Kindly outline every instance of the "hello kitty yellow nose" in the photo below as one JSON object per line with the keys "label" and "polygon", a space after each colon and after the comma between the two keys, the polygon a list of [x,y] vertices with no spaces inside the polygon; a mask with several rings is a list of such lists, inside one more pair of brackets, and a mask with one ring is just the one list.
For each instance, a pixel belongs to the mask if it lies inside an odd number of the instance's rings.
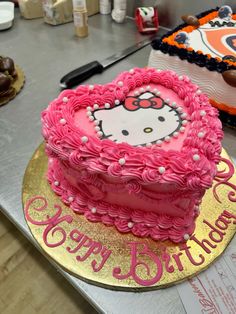
{"label": "hello kitty yellow nose", "polygon": [[145,127],[143,131],[146,133],[150,133],[154,130],[150,127],[146,127],[146,129]]}

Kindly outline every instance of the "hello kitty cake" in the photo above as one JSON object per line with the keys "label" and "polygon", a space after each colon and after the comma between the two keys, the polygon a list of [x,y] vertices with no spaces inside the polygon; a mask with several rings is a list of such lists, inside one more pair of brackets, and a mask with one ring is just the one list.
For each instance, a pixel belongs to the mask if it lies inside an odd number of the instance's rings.
{"label": "hello kitty cake", "polygon": [[170,71],[158,71],[152,68],[142,69],[136,68],[121,74],[112,82],[105,85],[96,85],[80,86],[75,90],[65,90],[42,113],[42,130],[46,143],[46,152],[49,157],[47,176],[51,187],[74,212],[85,215],[87,219],[93,222],[101,222],[108,226],[114,226],[122,233],[131,232],[138,237],[150,237],[155,240],[169,240],[179,242],[187,240],[195,228],[195,220],[199,213],[199,206],[205,192],[211,185],[217,170],[216,166],[220,159],[222,132],[216,109],[209,105],[208,98],[185,76],[180,76]]}

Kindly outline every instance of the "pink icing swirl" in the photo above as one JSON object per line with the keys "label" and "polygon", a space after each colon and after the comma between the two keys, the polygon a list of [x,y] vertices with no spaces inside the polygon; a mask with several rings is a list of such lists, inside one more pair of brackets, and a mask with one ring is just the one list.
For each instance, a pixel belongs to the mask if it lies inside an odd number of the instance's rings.
{"label": "pink icing swirl", "polygon": [[141,185],[136,181],[135,180],[131,180],[126,184],[126,188],[129,192],[130,193],[140,193],[142,189]]}

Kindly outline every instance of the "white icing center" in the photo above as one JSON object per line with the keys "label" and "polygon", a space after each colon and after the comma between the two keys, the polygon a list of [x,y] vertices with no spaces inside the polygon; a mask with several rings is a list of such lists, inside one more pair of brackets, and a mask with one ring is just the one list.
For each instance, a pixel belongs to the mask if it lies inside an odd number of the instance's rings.
{"label": "white icing center", "polygon": [[[103,134],[102,138],[108,138],[118,143],[121,142],[126,142],[134,146],[143,145],[150,146],[150,143],[155,143],[159,140],[164,140],[169,142],[176,131],[180,130],[182,121],[180,116],[182,109],[174,108],[172,106],[162,102],[161,98],[150,92],[145,92],[137,96],[130,96],[131,107],[127,107],[122,104],[108,108],[96,110],[92,113],[95,119],[99,121],[100,130]],[[163,105],[159,107],[154,105],[151,107],[145,107],[146,103],[148,105],[152,101]]]}

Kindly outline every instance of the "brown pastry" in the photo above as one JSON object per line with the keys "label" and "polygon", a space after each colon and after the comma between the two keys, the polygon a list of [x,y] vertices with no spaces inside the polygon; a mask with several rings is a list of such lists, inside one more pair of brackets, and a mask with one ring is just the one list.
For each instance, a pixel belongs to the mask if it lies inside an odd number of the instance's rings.
{"label": "brown pastry", "polygon": [[16,91],[15,88],[11,87],[6,91],[0,92],[0,104],[2,100],[2,99],[6,98],[10,99],[8,98],[12,98],[16,95]]}
{"label": "brown pastry", "polygon": [[236,87],[236,70],[228,70],[222,73],[223,78],[227,84],[228,84],[233,87]]}
{"label": "brown pastry", "polygon": [[183,21],[187,24],[192,26],[199,27],[200,24],[198,19],[195,16],[191,15],[185,15],[181,17]]}
{"label": "brown pastry", "polygon": [[11,58],[7,57],[1,57],[0,60],[0,72],[4,72],[7,71],[10,75],[14,73],[15,69],[14,62]]}
{"label": "brown pastry", "polygon": [[0,92],[2,92],[6,91],[10,88],[12,80],[11,81],[10,77],[5,74],[0,72]]}
{"label": "brown pastry", "polygon": [[18,76],[17,73],[17,71],[15,69],[14,71],[11,75],[14,81],[15,80],[16,80]]}
{"label": "brown pastry", "polygon": [[0,106],[1,106],[7,103],[16,96],[16,94],[20,91],[24,84],[24,74],[21,69],[17,66],[15,66],[14,62],[11,58],[3,56],[0,55]]}
{"label": "brown pastry", "polygon": [[13,84],[17,78],[17,73],[15,67],[14,62],[11,58],[7,57],[0,56],[0,104],[6,100],[9,99],[13,98],[15,96],[16,92],[15,87],[14,89]]}

